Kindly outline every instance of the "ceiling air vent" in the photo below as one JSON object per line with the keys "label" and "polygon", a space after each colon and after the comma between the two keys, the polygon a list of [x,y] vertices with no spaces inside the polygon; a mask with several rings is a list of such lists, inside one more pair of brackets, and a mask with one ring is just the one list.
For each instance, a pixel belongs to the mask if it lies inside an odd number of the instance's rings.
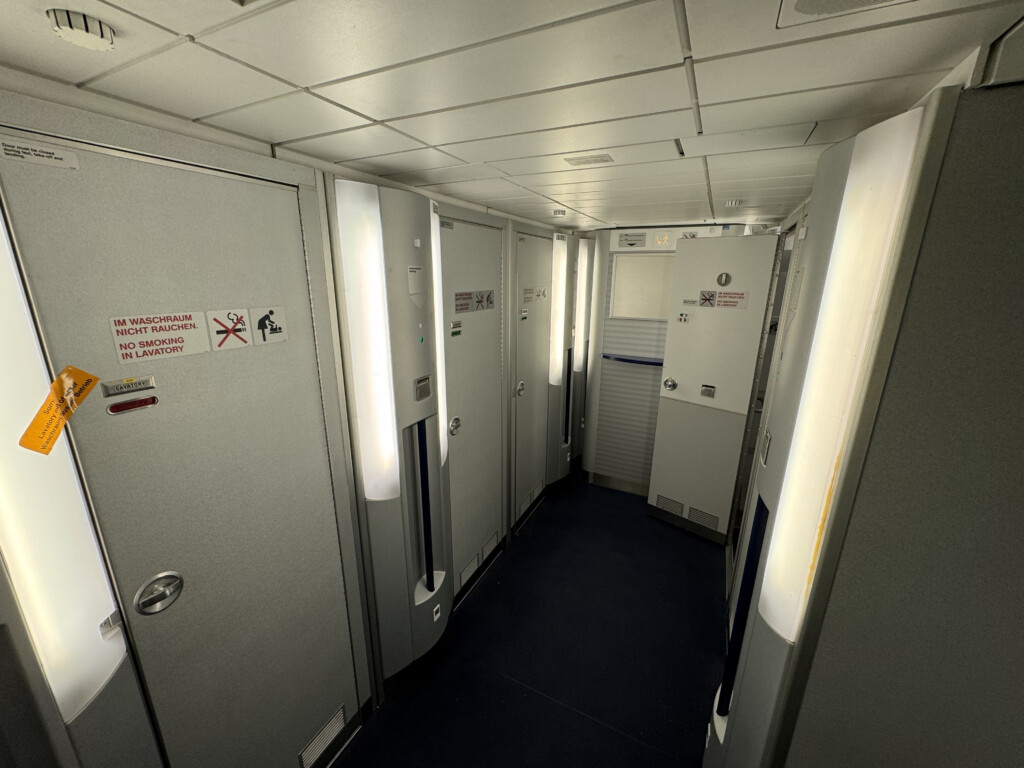
{"label": "ceiling air vent", "polygon": [[567,209],[553,209],[553,216],[559,217],[559,216],[563,217],[567,215]]}
{"label": "ceiling air vent", "polygon": [[741,207],[743,201],[740,199],[730,199],[725,201],[725,206],[728,208],[737,208]]}
{"label": "ceiling air vent", "polygon": [[880,8],[914,2],[914,0],[782,0],[778,19],[777,28],[783,28]]}
{"label": "ceiling air vent", "polygon": [[613,158],[607,154],[596,154],[594,155],[580,156],[564,158],[568,164],[575,167],[582,166],[586,166],[614,162]]}

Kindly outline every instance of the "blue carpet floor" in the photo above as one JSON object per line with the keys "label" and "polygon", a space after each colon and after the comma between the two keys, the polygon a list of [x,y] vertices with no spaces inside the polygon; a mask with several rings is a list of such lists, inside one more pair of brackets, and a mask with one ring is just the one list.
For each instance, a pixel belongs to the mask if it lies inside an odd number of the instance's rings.
{"label": "blue carpet floor", "polygon": [[464,768],[487,766],[700,766],[715,689],[720,681],[725,648],[724,551],[720,546],[648,517],[645,499],[568,479],[548,488],[547,496],[452,616],[444,638],[424,658],[386,682],[386,700],[335,763],[335,768],[402,766]]}

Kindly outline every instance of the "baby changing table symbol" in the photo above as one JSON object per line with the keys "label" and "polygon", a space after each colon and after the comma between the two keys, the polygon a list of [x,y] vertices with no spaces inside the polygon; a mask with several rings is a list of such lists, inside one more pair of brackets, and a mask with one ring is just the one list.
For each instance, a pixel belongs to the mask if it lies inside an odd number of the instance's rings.
{"label": "baby changing table symbol", "polygon": [[257,330],[260,334],[261,341],[267,343],[267,334],[278,334],[283,333],[283,328],[273,320],[274,310],[271,309],[257,321]]}
{"label": "baby changing table symbol", "polygon": [[287,325],[285,319],[283,307],[265,307],[261,308],[253,308],[250,316],[255,319],[256,326],[253,341],[258,346],[287,340]]}

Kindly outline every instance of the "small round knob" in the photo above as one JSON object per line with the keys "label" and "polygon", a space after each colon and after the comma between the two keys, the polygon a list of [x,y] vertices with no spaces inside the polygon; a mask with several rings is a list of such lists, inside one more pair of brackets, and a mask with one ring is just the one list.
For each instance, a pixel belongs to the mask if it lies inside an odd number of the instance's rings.
{"label": "small round knob", "polygon": [[454,417],[450,422],[448,430],[451,436],[455,436],[458,432],[461,427],[461,419],[458,417]]}
{"label": "small round knob", "polygon": [[673,391],[678,387],[677,381],[673,378],[669,377],[663,380],[663,384],[664,388],[669,391]]}

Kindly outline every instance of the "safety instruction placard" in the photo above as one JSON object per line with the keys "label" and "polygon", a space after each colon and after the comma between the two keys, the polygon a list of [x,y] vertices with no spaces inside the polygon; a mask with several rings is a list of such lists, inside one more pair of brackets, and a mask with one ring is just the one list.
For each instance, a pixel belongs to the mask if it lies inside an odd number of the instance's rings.
{"label": "safety instruction placard", "polygon": [[122,364],[146,360],[195,354],[210,351],[209,339],[204,324],[205,314],[201,311],[180,311],[174,312],[126,316],[110,318],[111,330],[118,359]]}
{"label": "safety instruction placard", "polygon": [[252,308],[250,316],[253,320],[254,326],[252,337],[254,345],[260,345],[286,341],[288,337],[284,309],[283,307],[265,307],[261,308]]}
{"label": "safety instruction placard", "polygon": [[19,445],[27,449],[48,455],[70,417],[92,390],[99,381],[98,377],[68,365],[51,385],[50,390],[43,404],[19,441]]}
{"label": "safety instruction placard", "polygon": [[455,293],[454,297],[455,309],[455,313],[460,313],[493,309],[495,305],[494,300],[494,289],[477,291],[460,291]]}
{"label": "safety instruction placard", "polygon": [[77,155],[63,147],[0,134],[0,155],[6,159],[26,161],[32,163],[74,170],[79,170],[79,160]]}
{"label": "safety instruction placard", "polygon": [[240,309],[215,310],[206,312],[212,347],[216,351],[252,347],[251,322],[247,308]]}
{"label": "safety instruction placard", "polygon": [[547,286],[534,288],[523,288],[522,303],[531,303],[543,300],[547,298]]}
{"label": "safety instruction placard", "polygon": [[708,308],[723,308],[746,309],[747,305],[747,296],[746,292],[714,290],[702,290],[700,293],[699,301],[689,300],[684,300],[684,304],[689,305],[698,304],[698,306]]}

